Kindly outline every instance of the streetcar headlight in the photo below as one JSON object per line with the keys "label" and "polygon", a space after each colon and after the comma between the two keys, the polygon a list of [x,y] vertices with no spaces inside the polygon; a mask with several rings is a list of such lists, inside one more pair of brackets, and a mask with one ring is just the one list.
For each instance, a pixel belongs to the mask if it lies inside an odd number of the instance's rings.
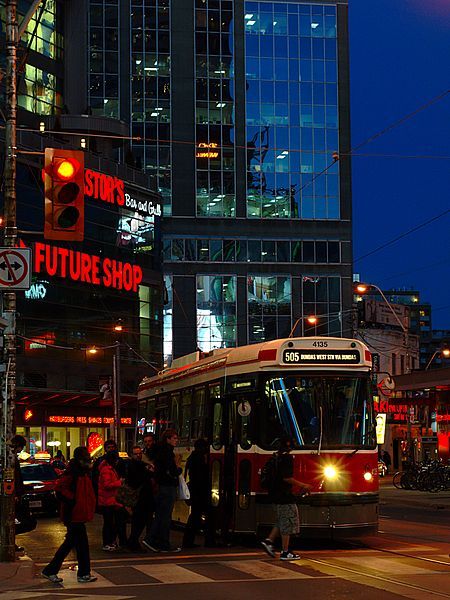
{"label": "streetcar headlight", "polygon": [[372,481],[373,477],[371,472],[365,472],[364,474],[364,478],[367,482]]}
{"label": "streetcar headlight", "polygon": [[329,465],[325,467],[323,472],[326,479],[331,481],[336,479],[338,477],[338,473],[337,469],[333,466]]}

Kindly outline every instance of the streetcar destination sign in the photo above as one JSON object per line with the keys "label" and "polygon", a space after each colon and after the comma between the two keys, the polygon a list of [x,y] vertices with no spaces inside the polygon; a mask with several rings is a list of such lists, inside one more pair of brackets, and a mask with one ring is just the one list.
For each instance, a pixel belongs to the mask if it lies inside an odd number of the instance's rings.
{"label": "streetcar destination sign", "polygon": [[287,364],[358,364],[360,361],[360,352],[357,350],[329,350],[309,349],[305,350],[285,349],[283,352],[283,362]]}

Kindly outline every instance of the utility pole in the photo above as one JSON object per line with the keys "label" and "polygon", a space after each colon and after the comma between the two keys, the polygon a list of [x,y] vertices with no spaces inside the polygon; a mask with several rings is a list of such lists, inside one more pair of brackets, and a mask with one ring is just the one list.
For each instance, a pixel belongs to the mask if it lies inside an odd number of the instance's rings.
{"label": "utility pole", "polygon": [[121,389],[120,374],[120,350],[121,346],[120,341],[116,341],[114,346],[113,365],[113,398],[114,420],[114,437],[118,448],[120,451],[122,446],[120,433],[121,425],[121,408],[120,404],[121,400],[120,387]]}
{"label": "utility pole", "polygon": [[[0,497],[0,561],[15,561],[15,505],[14,482],[14,462],[16,458],[12,449],[8,443],[14,432],[14,418],[16,387],[16,291],[8,291],[3,293],[3,311],[8,324],[4,334],[5,343],[4,356],[6,371],[2,388],[3,399],[2,430],[2,483]],[[17,104],[17,50],[19,39],[17,17],[17,0],[6,0],[6,107],[4,189],[4,209],[5,227],[4,242],[6,247],[15,247],[17,239],[16,212],[16,165],[17,153],[16,130]]]}

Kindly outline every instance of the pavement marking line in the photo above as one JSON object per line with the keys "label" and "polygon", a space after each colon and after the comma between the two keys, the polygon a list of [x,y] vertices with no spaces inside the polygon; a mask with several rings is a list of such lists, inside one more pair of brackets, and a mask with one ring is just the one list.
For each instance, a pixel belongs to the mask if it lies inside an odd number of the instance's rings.
{"label": "pavement marking line", "polygon": [[[402,558],[397,558],[393,557],[387,558],[379,558],[371,556],[364,560],[364,557],[360,557],[361,559],[357,564],[363,568],[368,568],[373,571],[377,571],[385,575],[395,575],[399,576],[408,575],[426,575],[430,574],[430,569],[411,565],[402,562]],[[346,564],[354,565],[354,558],[336,557],[337,564],[343,563]]]}
{"label": "pavement marking line", "polygon": [[[208,554],[176,554],[176,561],[198,558],[220,558],[249,556],[257,556],[261,557],[263,553],[260,551],[256,551],[252,552],[243,552]],[[102,559],[91,559],[91,565],[110,563],[114,563],[118,561],[125,562],[135,562],[143,559],[143,555],[128,557],[118,554],[114,558]],[[148,553],[148,558],[154,561],[166,561],[170,560],[171,555],[166,553],[162,554]],[[48,561],[44,562],[40,562],[34,563],[38,566],[46,566]],[[64,564],[65,567],[77,564],[73,561],[70,561]],[[128,565],[118,565],[117,568],[124,566],[128,567]]]}
{"label": "pavement marking line", "polygon": [[274,565],[268,562],[249,560],[250,561],[228,562],[224,562],[218,563],[247,574],[252,575],[261,579],[269,579],[273,580],[280,579],[313,579],[313,577],[302,573],[298,573],[289,569]]}
{"label": "pavement marking line", "polygon": [[[59,575],[63,578],[62,587],[65,589],[77,589],[86,588],[87,584],[77,582],[77,571],[69,568],[69,569],[60,570]],[[114,584],[95,571],[91,569],[91,574],[96,577],[97,577],[97,581],[88,584],[89,585],[88,590],[94,588],[114,587]]]}
{"label": "pavement marking line", "polygon": [[[434,596],[445,598],[450,598],[450,594],[433,591],[418,585],[410,584],[386,577],[364,572],[364,573],[351,568],[326,562],[320,559],[310,558],[305,559],[317,565],[319,570],[330,575],[372,587],[379,590],[381,583],[384,590],[416,600],[423,600],[423,598],[430,598]],[[408,590],[408,594],[398,590],[398,587],[402,587]],[[339,574],[341,572],[349,573],[347,577]]]}
{"label": "pavement marking line", "polygon": [[151,565],[134,565],[133,568],[163,583],[172,584],[189,583],[214,582],[215,580],[201,575],[181,566],[171,563],[167,564]]}

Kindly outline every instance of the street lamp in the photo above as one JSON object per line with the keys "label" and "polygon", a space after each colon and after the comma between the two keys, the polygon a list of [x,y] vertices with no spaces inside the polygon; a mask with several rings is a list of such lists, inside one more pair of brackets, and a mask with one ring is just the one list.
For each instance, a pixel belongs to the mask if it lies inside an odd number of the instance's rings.
{"label": "street lamp", "polygon": [[441,355],[441,357],[448,358],[450,357],[450,349],[448,348],[442,348],[444,349],[437,350],[435,351],[426,365],[424,370],[428,370],[435,357],[438,355]]}
{"label": "street lamp", "polygon": [[114,421],[113,436],[119,449],[121,448],[120,423],[121,423],[120,390],[121,385],[120,382],[120,351],[121,343],[117,340],[114,344],[98,348],[94,346],[87,349],[87,353],[91,355],[97,354],[99,349],[104,350],[114,348],[113,361],[113,374],[112,378],[113,394],[113,403]]}
{"label": "street lamp", "polygon": [[312,326],[316,326],[318,322],[318,318],[314,315],[309,315],[311,316],[303,317],[299,317],[295,322],[290,332],[288,338],[292,338],[296,329],[298,324],[303,320],[301,319],[305,319],[308,324]]}
{"label": "street lamp", "polygon": [[401,320],[390,303],[381,289],[375,284],[370,284],[358,283],[355,288],[355,291],[360,294],[366,293],[371,289],[375,290],[379,293],[383,300],[386,304],[396,320],[400,327],[404,335],[404,342],[406,350],[406,369],[408,373],[410,370],[410,365],[409,342],[409,334],[408,329]]}

